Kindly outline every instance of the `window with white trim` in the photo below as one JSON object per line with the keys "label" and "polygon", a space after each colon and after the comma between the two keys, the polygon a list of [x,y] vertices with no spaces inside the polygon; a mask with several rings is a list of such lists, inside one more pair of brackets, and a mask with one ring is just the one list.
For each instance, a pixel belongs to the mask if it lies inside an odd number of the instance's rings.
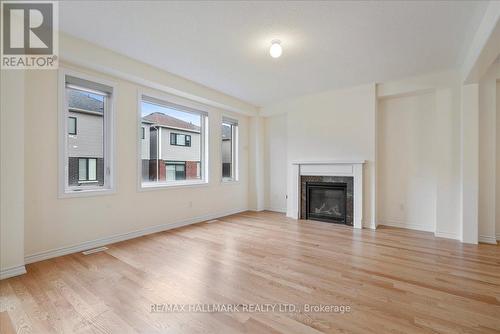
{"label": "window with white trim", "polygon": [[173,103],[148,96],[142,94],[140,104],[140,125],[148,133],[145,137],[150,139],[146,142],[142,141],[140,148],[141,187],[148,187],[207,183],[206,161],[207,143],[207,113],[190,107]]}
{"label": "window with white trim", "polygon": [[238,121],[229,118],[223,117],[222,123],[221,136],[222,144],[221,148],[222,168],[222,181],[234,181],[238,180],[238,164],[237,160],[238,156]]}
{"label": "window with white trim", "polygon": [[112,170],[111,162],[112,142],[112,105],[113,88],[106,84],[92,81],[76,76],[64,74],[64,81],[61,116],[63,120],[64,128],[60,130],[64,133],[63,140],[62,160],[64,173],[63,194],[76,194],[84,192],[111,190],[113,184],[111,176]]}

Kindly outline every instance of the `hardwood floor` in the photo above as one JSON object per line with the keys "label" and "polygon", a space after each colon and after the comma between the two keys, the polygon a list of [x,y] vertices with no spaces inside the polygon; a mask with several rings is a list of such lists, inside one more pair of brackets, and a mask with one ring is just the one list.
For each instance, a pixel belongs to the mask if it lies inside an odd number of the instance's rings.
{"label": "hardwood floor", "polygon": [[[392,228],[381,228],[376,231],[361,230],[320,222],[291,220],[272,212],[246,212],[199,224],[147,236],[111,245],[107,251],[85,256],[79,253],[27,265],[28,274],[0,282],[0,332],[44,333],[376,333],[500,333],[500,245],[464,245],[458,242],[434,237],[428,233]],[[234,304],[241,309],[244,304],[292,304],[302,308],[305,304],[350,305],[350,313],[301,312],[221,313],[151,313],[151,304],[199,304]]]}

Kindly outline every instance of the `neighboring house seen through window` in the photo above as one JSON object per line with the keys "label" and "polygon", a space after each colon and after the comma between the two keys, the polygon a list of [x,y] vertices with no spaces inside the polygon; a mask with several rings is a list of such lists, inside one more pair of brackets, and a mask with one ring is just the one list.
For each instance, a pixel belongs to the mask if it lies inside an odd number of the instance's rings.
{"label": "neighboring house seen through window", "polygon": [[111,145],[112,127],[111,102],[113,91],[113,87],[100,83],[86,80],[75,76],[65,75],[64,92],[64,109],[61,115],[65,120],[64,154],[64,189],[63,193],[67,194],[71,193],[76,194],[81,191],[106,190],[112,190],[111,173]]}
{"label": "neighboring house seen through window", "polygon": [[141,176],[141,186],[148,187],[202,183],[206,182],[206,173],[204,169],[204,164],[206,149],[206,133],[207,113],[189,107],[170,103],[170,102],[143,95],[141,103],[141,127],[145,128],[147,140],[141,142],[140,164],[142,169]]}
{"label": "neighboring house seen through window", "polygon": [[238,151],[237,153],[238,131],[238,122],[234,120],[224,117],[222,124],[222,150],[222,177],[223,181],[234,181],[238,179],[237,161]]}

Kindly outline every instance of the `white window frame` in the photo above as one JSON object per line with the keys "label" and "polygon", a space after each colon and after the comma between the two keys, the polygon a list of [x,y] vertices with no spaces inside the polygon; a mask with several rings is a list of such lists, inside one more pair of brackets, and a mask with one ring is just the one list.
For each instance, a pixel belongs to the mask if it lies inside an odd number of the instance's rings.
{"label": "white window frame", "polygon": [[[176,188],[193,187],[208,186],[210,181],[209,139],[209,112],[212,108],[203,104],[199,103],[171,94],[164,92],[160,92],[147,89],[138,89],[137,102],[137,183],[137,191],[160,190],[158,189]],[[202,115],[200,138],[201,178],[200,180],[189,180],[169,181],[142,183],[142,147],[140,139],[140,129],[142,126],[142,121],[141,117],[143,97],[148,97],[159,101],[167,107],[173,108],[185,112],[189,112]],[[170,144],[170,138],[168,138],[168,144]],[[158,149],[161,149],[161,143]]]}
{"label": "white window frame", "polygon": [[[59,76],[58,89],[58,107],[59,119],[58,123],[59,141],[59,198],[85,197],[112,194],[116,192],[115,174],[115,119],[114,102],[117,91],[115,82],[114,82],[69,69],[60,67],[58,71]],[[90,187],[83,189],[68,186],[68,174],[69,176],[67,139],[68,133],[68,120],[69,114],[66,96],[66,76],[73,77],[94,83],[110,87],[112,91],[111,95],[105,99],[106,103],[104,109],[103,139],[104,185],[102,186]]]}
{"label": "white window frame", "polygon": [[[220,166],[221,170],[220,175],[222,183],[233,183],[239,181],[239,124],[238,120],[230,117],[223,116],[220,124],[221,128],[221,138],[220,136],[221,143]],[[223,152],[222,137],[222,123],[231,124],[232,126],[232,133],[231,160],[232,158],[231,167],[232,177],[228,178],[222,176],[223,157],[222,150]]]}

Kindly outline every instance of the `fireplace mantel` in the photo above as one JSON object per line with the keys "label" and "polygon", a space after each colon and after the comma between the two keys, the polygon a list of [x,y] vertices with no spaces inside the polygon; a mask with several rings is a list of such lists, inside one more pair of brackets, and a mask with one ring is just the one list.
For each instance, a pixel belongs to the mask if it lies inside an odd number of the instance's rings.
{"label": "fireplace mantel", "polygon": [[291,171],[292,180],[288,184],[288,188],[287,216],[298,220],[300,216],[300,177],[303,175],[328,176],[352,176],[354,180],[353,201],[354,206],[353,221],[354,228],[362,228],[363,192],[363,164],[367,162],[364,160],[327,160],[323,161],[291,161]]}

